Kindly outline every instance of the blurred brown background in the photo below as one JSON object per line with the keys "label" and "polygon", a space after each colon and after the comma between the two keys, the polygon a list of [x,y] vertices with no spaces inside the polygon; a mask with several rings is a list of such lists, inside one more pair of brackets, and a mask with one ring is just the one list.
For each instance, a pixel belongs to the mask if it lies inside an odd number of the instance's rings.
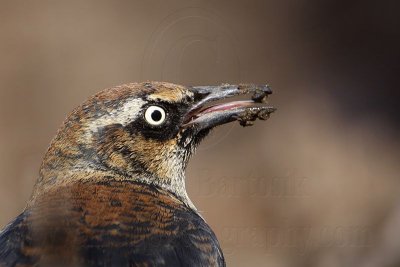
{"label": "blurred brown background", "polygon": [[251,1],[206,0],[200,1],[101,1],[0,1],[0,227],[4,226],[23,209],[36,178],[42,155],[66,114],[88,97],[101,89],[132,81],[159,80],[191,85],[252,82],[269,84],[275,89],[270,101],[279,109],[269,121],[244,129],[237,125],[229,125],[216,130],[201,147],[192,161],[187,174],[189,195],[219,237],[229,266],[400,266],[400,211],[399,116],[399,23],[397,1],[339,1],[335,0]]}

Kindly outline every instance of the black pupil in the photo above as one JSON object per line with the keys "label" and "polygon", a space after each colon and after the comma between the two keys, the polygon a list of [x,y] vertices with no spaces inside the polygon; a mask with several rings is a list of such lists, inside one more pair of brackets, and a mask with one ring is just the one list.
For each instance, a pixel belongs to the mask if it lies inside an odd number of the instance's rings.
{"label": "black pupil", "polygon": [[151,115],[151,118],[155,121],[160,121],[162,117],[162,113],[158,110],[154,110]]}

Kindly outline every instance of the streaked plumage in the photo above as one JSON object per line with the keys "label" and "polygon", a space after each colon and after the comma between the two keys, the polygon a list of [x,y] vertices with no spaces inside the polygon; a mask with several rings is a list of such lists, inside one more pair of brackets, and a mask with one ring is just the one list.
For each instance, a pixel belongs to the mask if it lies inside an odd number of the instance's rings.
{"label": "streaked plumage", "polygon": [[72,112],[59,130],[44,158],[39,177],[32,196],[25,210],[0,233],[0,266],[225,266],[224,259],[216,236],[200,215],[186,194],[184,172],[189,159],[196,147],[212,128],[218,125],[245,117],[250,119],[263,118],[260,111],[271,113],[273,109],[262,105],[257,108],[246,103],[239,103],[232,107],[216,106],[204,109],[205,102],[233,95],[262,91],[265,95],[271,92],[267,87],[223,87],[215,93],[216,88],[204,87],[186,87],[165,83],[152,82],[129,84],[105,90],[94,96]]}

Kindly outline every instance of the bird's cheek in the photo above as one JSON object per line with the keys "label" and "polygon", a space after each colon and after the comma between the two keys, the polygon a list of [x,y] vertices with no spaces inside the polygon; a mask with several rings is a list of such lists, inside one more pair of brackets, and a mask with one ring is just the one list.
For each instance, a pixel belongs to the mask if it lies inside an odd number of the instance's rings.
{"label": "bird's cheek", "polygon": [[146,139],[143,137],[137,137],[134,143],[132,143],[133,149],[138,156],[138,160],[146,167],[147,171],[162,179],[169,179],[176,174],[175,171],[180,170],[180,165],[182,165],[177,155],[178,141],[176,138],[163,141],[156,140],[152,139]]}
{"label": "bird's cheek", "polygon": [[97,153],[103,162],[107,165],[117,169],[129,169],[130,156],[133,152],[130,146],[131,140],[131,136],[122,129],[120,128],[115,128],[105,132],[104,132],[102,136],[99,136],[99,139],[95,141],[97,145]]}

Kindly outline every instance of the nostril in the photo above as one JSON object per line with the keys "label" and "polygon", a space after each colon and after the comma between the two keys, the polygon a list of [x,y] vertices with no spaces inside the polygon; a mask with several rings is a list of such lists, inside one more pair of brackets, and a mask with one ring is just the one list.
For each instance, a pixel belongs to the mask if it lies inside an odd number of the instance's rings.
{"label": "nostril", "polygon": [[208,92],[202,91],[204,92],[198,91],[200,92],[195,92],[194,97],[194,101],[197,102],[203,99],[209,95],[210,95],[211,92],[210,91]]}

